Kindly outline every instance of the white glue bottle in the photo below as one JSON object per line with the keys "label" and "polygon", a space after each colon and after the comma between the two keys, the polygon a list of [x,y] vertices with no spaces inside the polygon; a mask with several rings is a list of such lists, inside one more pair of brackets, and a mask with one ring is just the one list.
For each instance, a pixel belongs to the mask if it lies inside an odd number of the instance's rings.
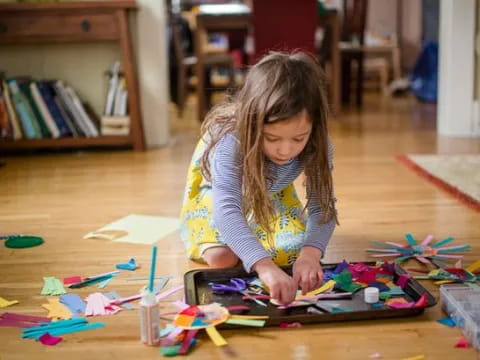
{"label": "white glue bottle", "polygon": [[155,294],[145,289],[142,293],[140,304],[140,323],[141,341],[145,344],[151,346],[155,346],[159,344],[160,340],[160,332],[159,309]]}

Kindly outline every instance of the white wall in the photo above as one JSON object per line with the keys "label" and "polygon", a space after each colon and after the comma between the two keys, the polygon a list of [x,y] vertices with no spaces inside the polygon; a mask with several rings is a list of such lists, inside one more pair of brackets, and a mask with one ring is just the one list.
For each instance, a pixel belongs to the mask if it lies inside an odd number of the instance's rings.
{"label": "white wall", "polygon": [[475,128],[478,116],[474,110],[474,42],[476,18],[476,0],[441,0],[440,5],[439,78],[439,90],[437,116],[437,130],[440,135],[453,136],[462,136],[466,137],[478,135]]}

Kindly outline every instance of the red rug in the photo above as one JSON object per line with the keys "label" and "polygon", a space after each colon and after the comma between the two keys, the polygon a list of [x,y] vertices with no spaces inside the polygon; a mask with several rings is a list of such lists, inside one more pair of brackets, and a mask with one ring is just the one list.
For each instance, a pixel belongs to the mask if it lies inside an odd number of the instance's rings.
{"label": "red rug", "polygon": [[474,197],[463,191],[459,189],[459,187],[445,181],[437,175],[430,172],[421,166],[406,155],[400,155],[396,157],[399,162],[403,164],[423,178],[427,180],[444,191],[448,193],[454,197],[467,206],[476,211],[480,212],[480,201]]}

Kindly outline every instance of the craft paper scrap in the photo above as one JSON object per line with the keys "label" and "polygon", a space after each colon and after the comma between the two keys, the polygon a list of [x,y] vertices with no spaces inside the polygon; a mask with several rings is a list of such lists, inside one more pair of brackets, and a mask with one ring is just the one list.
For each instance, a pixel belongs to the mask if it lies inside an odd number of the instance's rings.
{"label": "craft paper scrap", "polygon": [[[110,292],[103,294],[110,300],[122,299],[120,295],[114,291],[110,291]],[[125,302],[120,305],[121,306],[126,309],[131,310],[133,309],[133,306],[127,302]]]}
{"label": "craft paper scrap", "polygon": [[102,237],[102,232],[107,233],[110,231],[121,231],[126,232],[126,235],[120,237],[112,240],[116,242],[125,242],[143,244],[152,244],[160,240],[169,234],[177,230],[180,223],[178,218],[174,218],[155,216],[132,214],[111,223],[95,231],[84,236],[84,238],[89,238]]}
{"label": "craft paper scrap", "polygon": [[82,281],[82,278],[79,276],[71,276],[73,277],[68,277],[63,280],[64,285],[67,285],[80,282]]}
{"label": "craft paper scrap", "polygon": [[458,341],[455,345],[456,348],[469,348],[471,347],[467,340],[462,336],[461,336]]}
{"label": "craft paper scrap", "polygon": [[89,295],[86,299],[87,303],[85,311],[86,316],[111,315],[121,311],[121,307],[111,304],[109,299],[101,293],[94,293]]}
{"label": "craft paper scrap", "polygon": [[453,327],[457,326],[456,325],[455,321],[453,319],[449,317],[445,317],[436,321],[446,326]]}
{"label": "craft paper scrap", "polygon": [[17,300],[13,300],[9,301],[5,299],[2,297],[0,297],[0,308],[4,308],[18,303],[18,301]]}
{"label": "craft paper scrap", "polygon": [[69,309],[69,308],[60,303],[60,299],[58,298],[49,298],[47,304],[42,304],[42,307],[48,310],[49,310],[49,312],[48,317],[52,319],[65,319],[63,320],[69,319],[72,317],[72,313]]}
{"label": "craft paper scrap", "polygon": [[99,289],[103,289],[104,288],[113,280],[113,276],[112,276],[101,282],[98,286]]}
{"label": "craft paper scrap", "polygon": [[66,306],[72,313],[74,317],[84,314],[86,306],[86,303],[81,299],[79,295],[75,294],[65,294],[60,296],[60,303]]}
{"label": "craft paper scrap", "polygon": [[44,277],[44,284],[43,288],[41,292],[41,295],[61,295],[66,293],[66,292],[61,281],[58,279],[54,277]]}
{"label": "craft paper scrap", "polygon": [[60,320],[39,326],[25,329],[22,329],[22,333],[21,337],[26,338],[39,339],[43,335],[48,332],[52,336],[57,336],[69,333],[99,328],[105,326],[105,324],[100,322],[92,323],[88,323],[87,319],[83,318],[77,318],[79,319],[65,320]]}
{"label": "craft paper scrap", "polygon": [[47,332],[40,337],[39,340],[42,344],[49,346],[53,346],[57,344],[63,340],[61,339],[63,338],[59,337],[52,336]]}
{"label": "craft paper scrap", "polygon": [[134,258],[132,258],[126,263],[122,263],[116,264],[116,268],[122,270],[126,270],[133,271],[137,269],[138,267]]}
{"label": "craft paper scrap", "polygon": [[218,331],[215,326],[209,326],[211,327],[206,327],[205,329],[208,335],[217,347],[218,346],[223,346],[227,345],[227,342],[223,337]]}

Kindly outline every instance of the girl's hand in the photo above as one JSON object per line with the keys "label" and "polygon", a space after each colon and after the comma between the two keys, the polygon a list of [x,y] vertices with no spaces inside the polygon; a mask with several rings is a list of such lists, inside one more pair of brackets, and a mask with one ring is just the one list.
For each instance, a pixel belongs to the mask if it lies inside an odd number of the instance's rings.
{"label": "girl's hand", "polygon": [[293,266],[293,279],[297,287],[300,286],[302,290],[303,295],[320,287],[323,281],[323,271],[320,262],[322,251],[314,247],[306,246],[302,250],[298,258]]}
{"label": "girl's hand", "polygon": [[296,293],[298,287],[292,278],[282,270],[269,258],[264,258],[255,263],[254,268],[260,279],[269,289],[271,298],[282,304],[286,304],[291,302],[295,299]]}

